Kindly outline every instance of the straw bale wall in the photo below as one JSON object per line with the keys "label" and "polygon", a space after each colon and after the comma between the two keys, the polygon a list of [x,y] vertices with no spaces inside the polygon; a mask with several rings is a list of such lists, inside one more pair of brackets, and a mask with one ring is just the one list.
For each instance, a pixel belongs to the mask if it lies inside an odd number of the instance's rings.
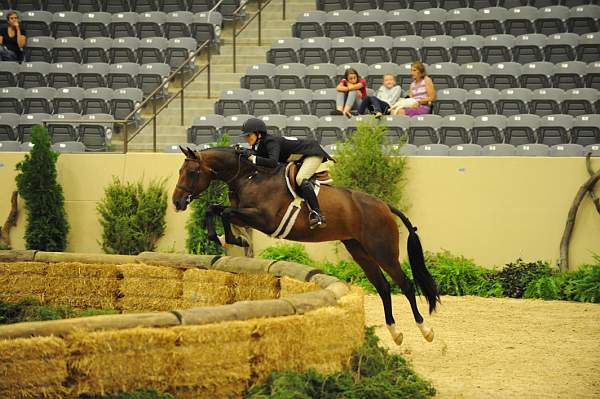
{"label": "straw bale wall", "polygon": [[82,394],[102,394],[123,392],[143,388],[153,388],[172,393],[181,398],[222,398],[239,397],[253,383],[263,381],[272,371],[290,369],[298,371],[313,368],[323,372],[337,371],[347,364],[353,351],[363,342],[364,313],[362,292],[307,266],[290,263],[243,258],[146,253],[110,262],[110,256],[91,258],[89,265],[82,254],[68,254],[63,262],[59,255],[38,252],[31,254],[19,253],[3,254],[0,250],[0,283],[12,289],[0,295],[0,299],[12,300],[34,295],[49,302],[60,301],[77,306],[107,306],[131,313],[0,326],[0,398],[75,398]]}

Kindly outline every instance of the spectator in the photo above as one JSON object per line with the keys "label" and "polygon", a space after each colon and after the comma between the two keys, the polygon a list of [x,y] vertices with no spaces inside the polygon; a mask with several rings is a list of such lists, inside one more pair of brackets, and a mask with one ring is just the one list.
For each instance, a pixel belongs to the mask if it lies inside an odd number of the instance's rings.
{"label": "spectator", "polygon": [[21,62],[23,59],[23,53],[22,49],[26,46],[26,34],[24,30],[20,28],[20,24],[18,16],[16,12],[12,11],[7,13],[7,26],[0,30],[0,59],[3,61],[16,61]]}
{"label": "spectator", "polygon": [[390,107],[398,101],[402,95],[402,91],[401,87],[396,85],[395,75],[391,74],[385,74],[383,77],[383,84],[379,88],[375,96],[368,96],[363,99],[358,110],[358,114],[364,114],[368,110],[375,114],[376,118],[380,118],[383,114],[387,114]]}
{"label": "spectator", "polygon": [[409,90],[409,98],[399,100],[392,106],[391,113],[395,115],[400,115],[415,116],[430,113],[430,104],[435,100],[436,96],[434,86],[432,80],[426,74],[425,66],[420,62],[416,62],[411,65],[411,74],[414,80],[411,82]]}
{"label": "spectator", "polygon": [[344,79],[341,80],[336,88],[337,92],[336,107],[336,111],[348,117],[352,116],[350,112],[352,109],[357,108],[364,97],[366,97],[366,81],[360,77],[357,71],[352,68],[347,68],[344,74]]}

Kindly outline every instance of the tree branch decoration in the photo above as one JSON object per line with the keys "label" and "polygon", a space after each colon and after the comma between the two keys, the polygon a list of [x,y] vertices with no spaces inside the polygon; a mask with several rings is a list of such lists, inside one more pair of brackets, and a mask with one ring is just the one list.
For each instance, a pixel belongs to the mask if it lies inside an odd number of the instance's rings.
{"label": "tree branch decoration", "polygon": [[17,204],[18,192],[14,190],[11,197],[11,208],[8,216],[1,230],[0,235],[0,249],[11,249],[10,236],[10,229],[17,225],[18,209],[18,202]]}
{"label": "tree branch decoration", "polygon": [[561,271],[565,271],[569,270],[569,245],[574,227],[578,209],[587,192],[593,202],[597,211],[600,215],[600,200],[594,191],[595,184],[600,180],[600,170],[594,172],[591,165],[591,153],[588,153],[586,157],[586,167],[590,177],[581,187],[578,191],[574,199],[569,211],[564,232],[560,244],[560,267]]}

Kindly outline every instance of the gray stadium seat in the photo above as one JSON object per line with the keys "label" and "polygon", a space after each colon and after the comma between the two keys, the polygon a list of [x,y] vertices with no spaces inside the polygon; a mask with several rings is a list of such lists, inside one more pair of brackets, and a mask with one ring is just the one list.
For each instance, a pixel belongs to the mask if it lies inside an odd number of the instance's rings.
{"label": "gray stadium seat", "polygon": [[570,115],[558,114],[546,115],[540,119],[540,125],[538,129],[538,142],[549,145],[560,144],[564,144],[570,142],[571,136],[571,130],[574,124],[573,118]]}
{"label": "gray stadium seat", "polygon": [[289,116],[287,120],[284,136],[289,137],[296,137],[300,139],[316,139],[315,131],[318,126],[319,122],[319,118],[313,115],[296,115],[294,116]]}
{"label": "gray stadium seat", "polygon": [[164,12],[156,11],[150,12],[144,12],[140,13],[136,25],[137,36],[140,38],[151,37],[159,37],[164,35],[163,26],[167,20],[167,16]]}
{"label": "gray stadium seat", "polygon": [[361,62],[368,64],[372,64],[386,62],[390,62],[390,51],[394,40],[388,36],[374,36],[372,37],[368,37],[363,39],[362,47],[359,52]]}
{"label": "gray stadium seat", "polygon": [[567,21],[567,31],[582,35],[588,33],[598,32],[599,28],[597,20],[600,20],[600,6],[598,5],[587,4],[573,7],[570,9],[570,13]]}
{"label": "gray stadium seat", "polygon": [[469,115],[448,115],[443,118],[440,130],[439,131],[440,143],[446,144],[450,146],[457,144],[463,144],[471,142],[470,132],[474,124],[474,118]]}
{"label": "gray stadium seat", "polygon": [[316,37],[312,38],[306,38],[301,41],[301,47],[298,53],[300,63],[307,65],[329,62],[329,51],[331,47],[331,39],[327,37]]}
{"label": "gray stadium seat", "polygon": [[592,33],[588,33],[580,36],[578,45],[576,50],[577,52],[577,60],[582,61],[587,63],[599,61],[597,60],[600,59],[600,32],[594,32]]}
{"label": "gray stadium seat", "polygon": [[[348,63],[344,64],[338,65],[337,70],[337,80],[339,81],[344,78],[344,74],[347,68],[351,68],[355,69],[361,78],[367,78],[369,71],[369,65],[362,63]],[[336,87],[337,83],[336,81]]]}
{"label": "gray stadium seat", "polygon": [[482,148],[482,156],[516,156],[516,149],[513,145],[509,144],[501,143],[495,144],[488,144]]}
{"label": "gray stadium seat", "polygon": [[65,87],[71,87],[76,86],[77,82],[77,76],[82,66],[78,63],[70,62],[61,62],[59,63],[55,63],[50,65],[50,69],[47,77],[48,85],[57,89]]}
{"label": "gray stadium seat", "polygon": [[47,82],[46,77],[49,72],[50,68],[50,64],[45,62],[25,62],[20,65],[18,75],[18,86],[27,89],[27,88],[47,86]]}
{"label": "gray stadium seat", "polygon": [[[111,113],[115,119],[125,119],[130,113],[139,108],[139,106],[143,99],[143,95],[142,90],[135,88],[123,88],[114,90],[110,103],[111,107]],[[139,120],[139,110],[137,115],[134,115],[134,119],[130,122],[136,124]]]}
{"label": "gray stadium seat", "polygon": [[584,86],[584,78],[587,72],[588,66],[584,63],[580,61],[570,61],[568,62],[562,62],[555,65],[553,73],[552,82],[553,87],[562,89],[563,90],[567,90]]}
{"label": "gray stadium seat", "polygon": [[281,92],[276,89],[263,89],[261,90],[256,90],[251,92],[247,105],[248,113],[257,116],[279,113],[278,106],[281,96]]}
{"label": "gray stadium seat", "polygon": [[544,49],[544,53],[545,61],[556,63],[572,61],[576,59],[576,48],[579,42],[579,35],[572,33],[559,33],[548,36]]}
{"label": "gray stadium seat", "polygon": [[287,118],[285,115],[273,114],[263,115],[259,117],[265,124],[267,128],[268,133],[273,135],[282,136],[287,125]]}
{"label": "gray stadium seat", "polygon": [[600,156],[600,144],[591,144],[584,147],[584,155],[591,154],[591,156],[598,157]]}
{"label": "gray stadium seat", "polygon": [[323,27],[326,17],[326,12],[319,10],[315,10],[313,11],[306,11],[298,15],[292,27],[293,36],[302,39],[310,37],[319,37],[324,35]]}
{"label": "gray stadium seat", "polygon": [[[400,68],[400,73],[397,78],[397,85],[401,86],[404,91],[406,92],[410,89],[410,85],[413,80],[411,72],[412,67],[412,63],[407,63],[399,66]],[[424,66],[427,68],[427,65]]]}
{"label": "gray stadium seat", "polygon": [[16,152],[20,151],[20,145],[18,141],[6,140],[8,141],[0,141],[0,152]]}
{"label": "gray stadium seat", "polygon": [[52,143],[57,143],[74,141],[78,141],[78,131],[79,123],[65,122],[62,120],[80,120],[81,115],[73,113],[67,113],[65,114],[55,114],[51,117],[53,121],[47,124],[49,135]]}
{"label": "gray stadium seat", "polygon": [[107,151],[110,145],[110,141],[114,130],[114,123],[112,123],[113,117],[107,114],[91,114],[82,116],[81,121],[88,121],[91,123],[81,123],[79,128],[80,140],[85,145],[86,151]]}
{"label": "gray stadium seat", "polygon": [[21,66],[16,62],[6,61],[0,62],[0,87],[13,87],[17,85],[17,75]]}
{"label": "gray stadium seat", "polygon": [[111,22],[109,26],[109,33],[112,38],[129,37],[136,36],[136,32],[137,26],[139,19],[139,14],[132,12],[125,12],[123,13],[119,13],[113,14],[111,18]]}
{"label": "gray stadium seat", "polygon": [[534,22],[538,14],[538,9],[530,6],[523,6],[519,7],[513,7],[508,10],[508,15],[504,23],[505,33],[514,35],[515,36],[534,33],[535,29]]}
{"label": "gray stadium seat", "polygon": [[241,87],[251,90],[273,88],[273,78],[276,66],[270,63],[258,64],[251,65],[246,68],[245,75],[241,79]]}
{"label": "gray stadium seat", "polygon": [[421,58],[424,63],[429,64],[445,62],[449,62],[450,58],[450,53],[453,43],[453,39],[451,36],[443,35],[434,35],[425,38],[421,50]]}
{"label": "gray stadium seat", "polygon": [[158,0],[158,7],[160,11],[167,12],[172,12],[176,11],[185,10],[187,7],[187,1],[185,0]]}
{"label": "gray stadium seat", "polygon": [[18,87],[5,87],[0,89],[0,113],[7,113],[22,114],[22,101],[25,95],[25,89]]}
{"label": "gray stadium seat", "polygon": [[323,145],[335,144],[336,142],[345,141],[345,131],[349,123],[348,118],[344,116],[338,115],[334,116],[328,115],[319,118],[318,126],[315,131],[316,137],[320,144]]}
{"label": "gray stadium seat", "polygon": [[[353,28],[356,36],[363,38],[374,36],[380,36],[384,35],[383,22],[387,17],[388,13],[384,10],[374,9],[367,9],[357,13],[354,20]],[[355,9],[354,9],[356,11],[360,11]]]}
{"label": "gray stadium seat", "polygon": [[387,35],[395,38],[404,36],[415,35],[414,24],[417,18],[417,11],[412,9],[395,9],[388,12],[384,23],[383,21],[384,33]]}
{"label": "gray stadium seat", "polygon": [[473,22],[477,19],[478,13],[474,8],[456,8],[448,11],[446,17],[444,24],[444,29],[447,35],[454,37],[466,35],[472,35],[474,32]]}
{"label": "gray stadium seat", "polygon": [[458,144],[452,146],[449,151],[448,155],[453,156],[478,156],[482,155],[482,147],[477,144]]}
{"label": "gray stadium seat", "polygon": [[553,114],[560,113],[561,109],[561,104],[564,98],[564,91],[556,88],[549,88],[545,89],[539,89],[532,92],[531,101],[529,105],[530,113],[542,116]]}
{"label": "gray stadium seat", "polygon": [[387,74],[391,74],[395,77],[400,74],[400,70],[397,64],[389,62],[385,62],[372,65],[369,67],[367,80],[367,87],[374,88],[379,88],[383,83],[383,76]]}
{"label": "gray stadium seat", "polygon": [[52,51],[52,56],[53,62],[72,62],[81,63],[81,50],[83,49],[84,43],[83,39],[76,37],[62,37],[57,39],[56,38]]}
{"label": "gray stadium seat", "polygon": [[543,61],[544,57],[543,49],[546,42],[546,36],[541,34],[530,33],[522,35],[515,38],[515,42],[512,49],[513,61],[522,64]]}
{"label": "gray stadium seat", "polygon": [[26,90],[22,100],[23,108],[23,112],[27,114],[41,113],[52,114],[52,101],[56,93],[56,89],[49,87],[38,87],[36,88],[31,88]]}
{"label": "gray stadium seat", "polygon": [[325,21],[323,25],[325,36],[332,38],[335,38],[345,36],[353,36],[354,32],[352,27],[356,17],[356,13],[351,10],[345,10],[340,9],[328,12],[325,18]]}
{"label": "gray stadium seat", "polygon": [[495,64],[490,67],[490,73],[488,79],[488,84],[490,88],[495,88],[499,90],[508,88],[519,87],[518,83],[522,68],[521,64],[513,62],[508,62],[504,63],[499,63]]}
{"label": "gray stadium seat", "polygon": [[411,116],[408,137],[408,142],[412,144],[419,145],[437,143],[439,143],[439,130],[442,124],[442,117],[438,115],[420,115],[412,117]]}
{"label": "gray stadium seat", "polygon": [[474,117],[496,113],[495,105],[499,98],[500,93],[497,89],[485,88],[480,89],[474,89],[467,92],[465,104],[464,102],[465,113],[474,116]]}
{"label": "gray stadium seat", "polygon": [[555,157],[575,157],[584,155],[584,147],[579,144],[557,144],[550,147],[549,155]]}
{"label": "gray stadium seat", "polygon": [[440,144],[433,143],[429,144],[426,144],[418,146],[417,155],[420,156],[445,156],[449,155],[449,147],[444,144]]}
{"label": "gray stadium seat", "polygon": [[484,145],[502,143],[504,139],[504,131],[507,122],[506,117],[499,115],[484,115],[475,117],[471,131],[472,142],[477,144]]}
{"label": "gray stadium seat", "polygon": [[516,156],[549,156],[549,148],[547,145],[543,144],[529,143],[531,144],[521,144],[516,147]]}
{"label": "gray stadium seat", "polygon": [[109,13],[113,13],[126,12],[131,11],[130,4],[129,0],[100,0],[102,10]]}
{"label": "gray stadium seat", "polygon": [[291,63],[287,64],[279,65],[275,67],[273,82],[273,87],[282,90],[299,88],[303,88],[303,83],[305,75],[305,70],[306,68],[304,64],[296,63]]}
{"label": "gray stadium seat", "polygon": [[459,65],[451,62],[443,62],[430,65],[427,70],[429,76],[432,80],[436,89],[441,89],[452,88],[456,87],[456,79],[459,74],[460,70]]}
{"label": "gray stadium seat", "polygon": [[83,63],[109,63],[108,53],[113,43],[113,39],[105,37],[92,37],[94,38],[89,38],[84,41],[81,51],[81,58]]}
{"label": "gray stadium seat", "polygon": [[329,88],[335,87],[337,83],[336,81],[337,67],[330,63],[323,63],[319,64],[315,64],[307,66],[304,81],[304,87],[313,90]]}
{"label": "gray stadium seat", "polygon": [[52,150],[57,152],[64,153],[80,153],[85,152],[85,146],[83,143],[75,141],[68,141],[66,142],[59,142],[52,145]]}
{"label": "gray stadium seat", "polygon": [[96,12],[101,11],[101,5],[99,1],[97,0],[72,0],[72,5],[74,10],[78,10],[80,12]]}
{"label": "gray stadium seat", "polygon": [[600,144],[600,114],[589,114],[587,115],[580,115],[575,118],[573,122],[573,127],[571,131],[571,142],[574,143],[583,145]]}
{"label": "gray stadium seat", "polygon": [[317,0],[316,2],[316,6],[318,10],[327,11],[338,10],[343,9],[348,7],[348,5],[347,0]]}
{"label": "gray stadium seat", "polygon": [[112,89],[103,87],[98,87],[85,90],[81,104],[82,114],[109,114],[111,108],[110,103],[112,99],[114,92]]}
{"label": "gray stadium seat", "polygon": [[41,125],[42,121],[51,119],[51,115],[43,113],[38,113],[34,114],[25,114],[21,115],[18,127],[17,126],[18,137],[18,141],[23,143],[31,141],[31,130],[34,125]]}
{"label": "gray stadium seat", "polygon": [[476,63],[472,63],[461,65],[459,67],[459,73],[457,77],[457,83],[458,87],[468,90],[483,88],[487,88],[487,82],[491,69],[489,64],[480,62]]}
{"label": "gray stadium seat", "polygon": [[168,40],[162,37],[154,37],[152,38],[145,38],[140,41],[137,56],[137,62],[141,64],[152,63],[165,63],[165,53],[168,46],[169,42]]}
{"label": "gray stadium seat", "polygon": [[213,11],[209,12],[199,12],[193,15],[193,19],[190,27],[191,31],[191,36],[200,44],[206,41],[210,42],[213,48],[219,50],[220,46],[220,41],[221,27],[223,23],[223,16],[218,11]]}
{"label": "gray stadium seat", "polygon": [[504,133],[505,137],[505,142],[511,144],[516,145],[532,143],[536,143],[536,132],[540,125],[540,119],[537,115],[525,114],[521,114],[519,115],[515,115],[508,117]]}
{"label": "gray stadium seat", "polygon": [[20,11],[39,10],[43,8],[43,5],[41,0],[19,0],[19,2],[14,1],[13,3],[15,7],[16,8]]}
{"label": "gray stadium seat", "polygon": [[157,10],[157,5],[155,1],[153,0],[131,0],[131,4],[132,10],[133,11],[140,13],[155,11]]}
{"label": "gray stadium seat", "polygon": [[80,34],[83,39],[87,39],[95,37],[109,37],[109,28],[112,18],[112,14],[107,12],[90,12],[83,14],[79,26]]}
{"label": "gray stadium seat", "polygon": [[[169,65],[164,63],[149,63],[140,65],[138,77],[138,86],[143,92],[145,96],[149,96],[165,82],[166,82],[171,72],[171,69]],[[168,95],[168,87],[166,86],[153,95],[157,99],[165,99]]]}
{"label": "gray stadium seat", "polygon": [[247,89],[240,88],[238,89],[232,89],[224,90],[219,94],[219,99],[214,106],[215,113],[220,115],[227,116],[241,114],[248,114],[247,102],[250,100],[251,92]]}
{"label": "gray stadium seat", "polygon": [[66,87],[57,90],[53,98],[52,107],[55,113],[74,113],[81,114],[81,103],[83,100],[85,91],[81,88],[77,87]]}
{"label": "gray stadium seat", "polygon": [[22,26],[27,33],[27,37],[44,36],[51,36],[50,26],[52,22],[53,18],[53,14],[47,11],[29,11],[21,13],[20,18],[22,22]]}
{"label": "gray stadium seat", "polygon": [[437,91],[436,100],[433,104],[433,113],[443,116],[458,114],[464,114],[464,107],[463,105],[466,100],[467,94],[466,90],[459,88],[449,88],[447,89],[442,89]]}
{"label": "gray stadium seat", "polygon": [[437,0],[407,0],[408,6],[408,8],[417,10],[418,11],[434,8],[438,7],[438,3]]}
{"label": "gray stadium seat", "polygon": [[459,64],[464,64],[477,62],[481,62],[481,50],[484,44],[485,40],[482,36],[476,35],[464,35],[466,36],[455,37],[452,44],[451,57],[452,62]]}
{"label": "gray stadium seat", "polygon": [[405,9],[409,6],[408,5],[406,0],[378,0],[378,8],[384,10],[389,11],[401,9]]}
{"label": "gray stadium seat", "polygon": [[600,62],[594,62],[587,65],[586,69],[585,84],[586,87],[595,89],[600,91]]}
{"label": "gray stadium seat", "polygon": [[[175,69],[188,59],[191,54],[196,50],[197,44],[196,39],[192,38],[176,38],[168,40],[166,49],[165,50],[165,62],[170,65],[171,69]],[[193,63],[185,69],[187,70],[192,70],[196,67]]]}
{"label": "gray stadium seat", "polygon": [[83,64],[80,68],[79,73],[77,77],[78,84],[77,85],[85,89],[97,87],[101,87],[106,86],[105,76],[109,73],[110,68],[109,64],[105,63],[92,63],[88,64]]}
{"label": "gray stadium seat", "polygon": [[193,13],[186,11],[174,11],[167,14],[166,20],[163,26],[164,33],[167,39],[171,39],[179,37],[190,37],[191,35],[190,27],[193,22]]}
{"label": "gray stadium seat", "polygon": [[195,13],[210,11],[214,6],[216,2],[212,0],[188,0],[188,10]]}
{"label": "gray stadium seat", "polygon": [[317,116],[323,116],[330,115],[330,113],[336,109],[336,101],[337,93],[335,88],[329,88],[325,89],[318,89],[313,92],[312,97],[310,104],[310,113]]}
{"label": "gray stadium seat", "polygon": [[391,52],[391,61],[398,64],[413,63],[412,62],[421,58],[420,54],[424,41],[420,36],[412,35],[406,35],[408,36],[395,37],[393,41]]}
{"label": "gray stadium seat", "polygon": [[596,103],[600,98],[600,91],[590,88],[578,88],[566,91],[564,99],[562,103],[562,109],[563,113],[575,116],[595,113],[594,107]]}
{"label": "gray stadium seat", "polygon": [[140,45],[140,39],[133,37],[122,37],[120,38],[114,39],[113,43],[109,51],[109,59],[111,64],[124,63],[137,63],[137,55],[138,49]]}
{"label": "gray stadium seat", "polygon": [[242,131],[242,127],[245,121],[254,117],[246,114],[240,114],[238,115],[234,115],[228,116],[224,118],[222,130],[223,134],[227,134],[230,138],[230,143],[233,144],[245,143],[244,139],[241,135]]}
{"label": "gray stadium seat", "polygon": [[401,141],[401,139],[408,139],[411,119],[412,118],[404,115],[387,115],[382,117],[381,122],[387,126],[387,139],[393,143],[397,143]]}
{"label": "gray stadium seat", "polygon": [[82,19],[82,14],[79,12],[66,11],[62,11],[53,14],[51,26],[52,35],[56,38],[71,37],[79,37],[79,25]]}
{"label": "gray stadium seat", "polygon": [[378,0],[347,0],[348,2],[348,8],[357,11],[371,10],[377,8],[378,4]]}
{"label": "gray stadium seat", "polygon": [[195,117],[192,122],[192,126],[187,130],[187,141],[196,145],[210,143],[217,141],[221,134],[221,130],[225,119],[222,115],[207,115],[205,116]]}
{"label": "gray stadium seat", "polygon": [[418,11],[414,25],[415,29],[415,34],[425,38],[431,36],[444,34],[444,25],[446,18],[446,11],[439,8],[427,8]]}
{"label": "gray stadium seat", "polygon": [[287,116],[291,116],[309,114],[309,105],[312,99],[312,92],[311,90],[299,88],[300,89],[291,89],[281,92],[279,107],[279,112]]}
{"label": "gray stadium seat", "polygon": [[535,23],[536,32],[548,35],[566,32],[566,28],[565,23],[570,14],[569,8],[561,5],[555,5],[553,6],[539,8],[537,17]]}
{"label": "gray stadium seat", "polygon": [[529,105],[532,99],[532,94],[531,90],[523,88],[511,88],[502,90],[496,104],[497,113],[508,117],[508,116],[527,113],[529,112]]}
{"label": "gray stadium seat", "polygon": [[[32,37],[27,39],[27,44],[23,50],[24,52],[24,59],[29,62],[41,61],[46,62],[52,62],[52,50],[54,46],[55,40],[53,37],[38,36],[36,37]],[[6,62],[2,62],[3,65]]]}
{"label": "gray stadium seat", "polygon": [[196,144],[192,143],[183,143],[181,144],[170,144],[163,147],[163,152],[166,153],[171,153],[180,154],[181,152],[180,147],[185,148],[190,148],[194,149],[196,148]]}
{"label": "gray stadium seat", "polygon": [[476,34],[483,36],[499,35],[504,33],[504,22],[509,17],[508,10],[501,7],[487,7],[485,8],[479,9],[478,14],[474,23],[475,31]]}
{"label": "gray stadium seat", "polygon": [[294,37],[287,37],[274,40],[270,48],[267,52],[266,57],[267,62],[277,65],[288,63],[294,63],[299,61],[298,54],[302,45],[302,40]]}
{"label": "gray stadium seat", "polygon": [[19,123],[20,117],[19,115],[12,113],[0,113],[0,142],[11,141],[17,141],[17,134],[16,130]]}
{"label": "gray stadium seat", "polygon": [[136,63],[132,63],[128,62],[128,63],[111,64],[106,78],[107,86],[116,90],[116,89],[137,87],[137,78],[141,67]]}
{"label": "gray stadium seat", "polygon": [[515,36],[503,34],[496,34],[485,37],[481,52],[483,61],[490,64],[505,62],[510,62],[512,59],[512,53],[516,41]]}
{"label": "gray stadium seat", "polygon": [[404,143],[400,148],[400,155],[403,156],[413,156],[417,155],[418,151],[418,147],[413,144]]}

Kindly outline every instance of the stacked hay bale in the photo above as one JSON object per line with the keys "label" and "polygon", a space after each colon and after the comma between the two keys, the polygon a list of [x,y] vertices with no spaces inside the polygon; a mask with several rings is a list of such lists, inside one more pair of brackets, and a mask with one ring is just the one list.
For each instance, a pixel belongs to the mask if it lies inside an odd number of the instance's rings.
{"label": "stacked hay bale", "polygon": [[267,273],[239,273],[234,275],[234,283],[235,301],[257,300],[274,299],[279,297],[280,287],[279,280],[277,277]]}
{"label": "stacked hay bale", "polygon": [[46,277],[48,264],[40,262],[2,262],[0,265],[0,291],[0,300],[11,302],[15,302],[27,298],[34,298],[43,301],[47,285]]}
{"label": "stacked hay bale", "polygon": [[321,289],[316,283],[310,282],[300,281],[296,279],[285,276],[279,278],[280,284],[280,297],[283,298],[290,295],[303,293],[316,291]]}
{"label": "stacked hay bale", "polygon": [[220,271],[196,269],[188,269],[183,274],[183,302],[182,307],[188,308],[195,307],[220,305],[233,303],[235,297],[234,284],[234,276],[233,274]]}
{"label": "stacked hay bale", "polygon": [[62,339],[54,337],[37,337],[9,340],[0,340],[0,398],[62,398],[66,397],[67,392],[63,385],[68,376],[66,357],[67,352],[65,343]]}
{"label": "stacked hay bale", "polygon": [[122,277],[119,286],[119,297],[117,305],[118,309],[125,312],[138,311],[163,311],[175,309],[183,305],[183,270],[177,268],[158,266],[150,266],[143,264],[127,264],[116,266]]}

